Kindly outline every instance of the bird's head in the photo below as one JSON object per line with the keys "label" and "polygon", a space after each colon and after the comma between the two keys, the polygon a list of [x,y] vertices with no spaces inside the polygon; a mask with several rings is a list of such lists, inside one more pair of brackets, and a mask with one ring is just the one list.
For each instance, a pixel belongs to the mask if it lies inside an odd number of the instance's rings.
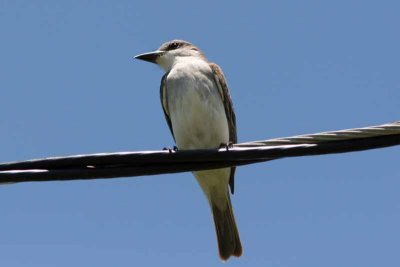
{"label": "bird's head", "polygon": [[167,42],[163,44],[155,51],[138,55],[134,58],[157,64],[161,67],[166,71],[169,71],[176,62],[182,59],[189,57],[202,57],[203,55],[201,51],[197,47],[190,43],[182,40],[173,40]]}

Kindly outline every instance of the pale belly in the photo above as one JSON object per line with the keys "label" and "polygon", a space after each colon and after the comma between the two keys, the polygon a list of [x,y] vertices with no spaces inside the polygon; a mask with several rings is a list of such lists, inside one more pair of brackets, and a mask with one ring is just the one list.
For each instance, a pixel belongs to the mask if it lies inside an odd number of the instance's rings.
{"label": "pale belly", "polygon": [[[189,72],[174,73],[175,77],[168,80],[167,87],[167,95],[168,109],[176,144],[179,150],[196,149],[219,148],[221,144],[225,144],[229,143],[229,129],[224,107],[221,97],[216,86],[210,76],[204,73],[211,70],[205,68],[202,73],[196,72],[196,68]],[[193,173],[210,203],[220,206],[221,209],[225,209],[227,204],[228,184],[230,173],[230,167],[221,169],[193,172]]]}
{"label": "pale belly", "polygon": [[180,95],[175,98],[175,101],[169,101],[169,106],[171,121],[176,142],[178,149],[192,149],[217,148],[223,143],[229,143],[229,130],[224,108],[218,92],[211,92],[204,95],[193,89],[188,89],[186,90],[181,90]]}

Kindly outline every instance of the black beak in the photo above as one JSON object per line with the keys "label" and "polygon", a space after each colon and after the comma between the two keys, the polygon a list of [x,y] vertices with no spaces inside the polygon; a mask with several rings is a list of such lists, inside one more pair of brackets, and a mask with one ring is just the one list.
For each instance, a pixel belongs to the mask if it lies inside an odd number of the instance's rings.
{"label": "black beak", "polygon": [[156,63],[157,58],[163,54],[165,52],[161,51],[153,51],[155,52],[151,52],[138,55],[133,58],[146,61],[153,63]]}

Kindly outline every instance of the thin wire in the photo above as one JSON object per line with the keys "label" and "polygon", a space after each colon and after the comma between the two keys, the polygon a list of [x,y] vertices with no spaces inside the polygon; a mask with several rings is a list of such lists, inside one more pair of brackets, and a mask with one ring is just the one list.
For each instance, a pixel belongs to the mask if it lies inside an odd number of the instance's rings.
{"label": "thin wire", "polygon": [[386,135],[395,135],[400,134],[400,121],[396,121],[396,122],[375,126],[366,127],[362,128],[357,128],[335,131],[324,132],[312,134],[293,136],[294,137],[279,138],[267,140],[256,141],[237,144],[238,147],[242,147],[263,146],[263,145],[272,146],[287,144],[305,144],[327,142],[331,141],[352,140],[350,139],[365,138]]}

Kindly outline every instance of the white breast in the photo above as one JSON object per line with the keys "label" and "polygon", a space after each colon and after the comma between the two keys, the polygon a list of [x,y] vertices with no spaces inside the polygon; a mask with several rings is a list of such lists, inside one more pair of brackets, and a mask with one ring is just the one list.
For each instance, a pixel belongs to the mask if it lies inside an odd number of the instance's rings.
{"label": "white breast", "polygon": [[216,84],[215,83],[213,73],[207,62],[197,59],[176,64],[171,70],[166,81],[166,92],[169,112],[176,143],[179,149],[217,148],[220,144],[229,142],[229,131],[228,124],[223,103]]}

